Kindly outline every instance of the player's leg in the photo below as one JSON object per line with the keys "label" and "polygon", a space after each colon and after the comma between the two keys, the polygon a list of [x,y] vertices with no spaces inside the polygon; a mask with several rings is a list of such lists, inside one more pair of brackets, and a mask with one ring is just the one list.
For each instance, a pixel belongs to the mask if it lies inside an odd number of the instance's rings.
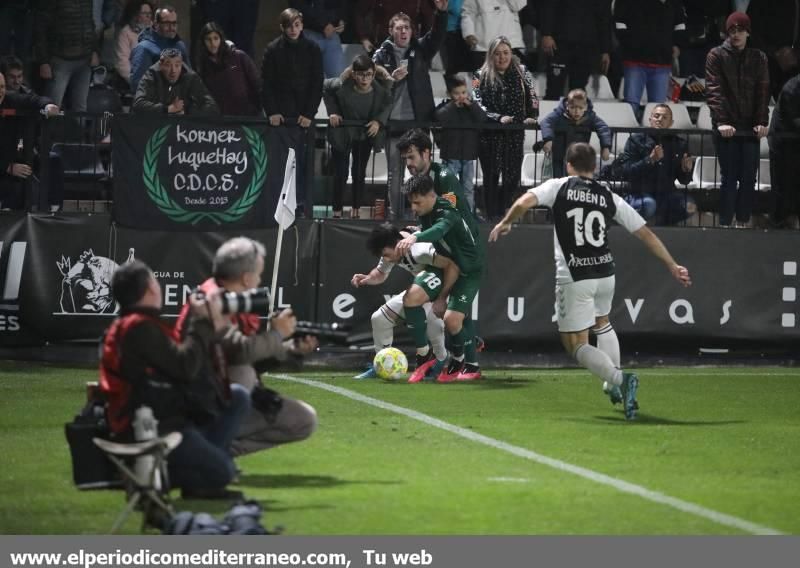
{"label": "player's leg", "polygon": [[403,299],[403,307],[407,326],[412,336],[416,350],[416,368],[409,378],[409,382],[415,383],[423,380],[428,369],[436,363],[436,358],[428,343],[426,315],[423,305],[437,298],[441,290],[442,280],[441,274],[435,270],[421,272],[416,276],[414,282],[407,290]]}
{"label": "player's leg", "polygon": [[[461,274],[453,287],[448,299],[448,308],[444,318],[446,328],[451,340],[451,361],[447,369],[440,374],[437,381],[442,382],[450,382],[454,380],[473,380],[481,377],[480,368],[478,364],[474,332],[474,327],[469,316],[472,311],[472,304],[479,290],[481,280],[480,275],[467,275]],[[465,356],[469,354],[469,361]]]}
{"label": "player's leg", "polygon": [[[394,328],[403,318],[403,292],[392,297],[372,314],[371,321],[373,340],[375,353],[386,347],[390,347],[393,343],[393,332]],[[371,361],[368,368],[360,374],[355,376],[356,379],[365,379],[378,377]]]}
{"label": "player's leg", "polygon": [[[597,344],[597,348],[606,353],[617,368],[620,368],[620,350],[618,338],[614,329],[610,322],[608,317],[611,307],[611,302],[613,298],[613,287],[610,294],[606,293],[595,295],[595,309],[596,313],[595,324],[591,331],[596,335]],[[604,382],[603,389],[609,396],[612,404],[622,403],[622,398],[620,387]]]}
{"label": "player's leg", "polygon": [[430,342],[432,350],[436,359],[434,365],[430,367],[426,373],[425,378],[431,378],[435,379],[444,368],[447,362],[447,357],[448,353],[445,344],[445,327],[443,319],[434,313],[432,307],[432,303],[428,302],[424,306],[426,314],[427,330],[427,336]]}

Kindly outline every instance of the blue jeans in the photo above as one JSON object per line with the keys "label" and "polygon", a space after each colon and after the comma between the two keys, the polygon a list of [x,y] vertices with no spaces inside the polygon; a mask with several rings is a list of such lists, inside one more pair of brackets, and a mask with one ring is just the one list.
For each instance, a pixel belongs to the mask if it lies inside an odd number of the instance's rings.
{"label": "blue jeans", "polygon": [[442,163],[455,173],[458,177],[464,190],[465,196],[469,205],[473,213],[475,209],[474,196],[475,169],[475,160],[443,160]]}
{"label": "blue jeans", "polygon": [[657,210],[657,202],[650,194],[628,194],[624,196],[624,200],[642,216],[646,220],[650,220],[654,218]]}
{"label": "blue jeans", "polygon": [[318,45],[322,53],[323,69],[325,78],[336,78],[341,74],[345,67],[343,54],[339,34],[335,33],[328,39],[321,33],[307,29],[303,29],[303,34],[306,38],[312,41]]}
{"label": "blue jeans", "polygon": [[91,75],[90,59],[70,60],[63,60],[54,56],[50,62],[53,78],[49,81],[46,90],[46,95],[58,105],[62,107],[65,94],[69,88],[69,109],[76,112],[86,112]]}
{"label": "blue jeans", "polygon": [[648,67],[636,65],[624,65],[624,100],[632,106],[637,118],[641,120],[641,98],[645,88],[647,89],[647,96],[648,102],[663,102],[667,100],[667,91],[671,74],[671,67]]}
{"label": "blue jeans", "polygon": [[720,225],[731,225],[735,212],[736,220],[742,223],[748,222],[751,216],[755,194],[755,184],[759,161],[760,144],[756,137],[740,137],[724,138],[715,130],[713,139],[720,166],[720,198],[719,219]]}

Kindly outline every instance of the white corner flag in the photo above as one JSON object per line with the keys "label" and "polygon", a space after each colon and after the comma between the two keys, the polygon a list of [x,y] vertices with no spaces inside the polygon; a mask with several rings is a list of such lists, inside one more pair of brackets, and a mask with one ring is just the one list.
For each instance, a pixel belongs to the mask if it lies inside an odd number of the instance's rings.
{"label": "white corner flag", "polygon": [[294,149],[289,148],[288,153],[284,179],[280,197],[278,201],[274,217],[282,230],[285,230],[295,222],[295,212],[297,204],[296,199],[296,158]]}

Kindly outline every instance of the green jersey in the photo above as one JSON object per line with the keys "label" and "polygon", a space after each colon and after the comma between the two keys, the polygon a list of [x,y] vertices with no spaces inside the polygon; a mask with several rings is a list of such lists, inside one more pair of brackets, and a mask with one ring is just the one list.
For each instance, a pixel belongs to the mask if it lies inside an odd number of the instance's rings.
{"label": "green jersey", "polygon": [[462,186],[456,174],[446,166],[440,163],[431,163],[429,174],[434,182],[434,189],[438,196],[447,199],[454,205],[468,225],[474,237],[478,240],[479,234],[478,221],[467,200]]}
{"label": "green jersey", "polygon": [[415,233],[418,242],[434,243],[438,250],[452,259],[458,266],[463,275],[482,275],[485,256],[485,250],[480,241],[473,233],[468,223],[452,203],[446,198],[438,197],[431,212],[419,218],[422,230]]}

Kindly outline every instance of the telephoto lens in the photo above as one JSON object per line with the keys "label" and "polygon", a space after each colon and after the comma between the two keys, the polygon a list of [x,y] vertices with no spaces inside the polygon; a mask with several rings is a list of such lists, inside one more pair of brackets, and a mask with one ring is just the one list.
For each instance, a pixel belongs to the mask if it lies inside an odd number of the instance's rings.
{"label": "telephoto lens", "polygon": [[259,314],[267,314],[269,307],[270,297],[268,288],[262,287],[240,292],[227,292],[221,295],[222,309],[222,314],[252,313]]}

